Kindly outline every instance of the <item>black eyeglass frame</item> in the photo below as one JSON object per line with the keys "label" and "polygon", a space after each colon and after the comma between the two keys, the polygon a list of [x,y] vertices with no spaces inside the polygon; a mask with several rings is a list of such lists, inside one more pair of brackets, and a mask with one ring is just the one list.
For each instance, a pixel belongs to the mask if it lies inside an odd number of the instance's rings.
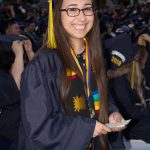
{"label": "black eyeglass frame", "polygon": [[[77,14],[79,15],[72,16],[68,15],[70,14],[68,13],[69,9],[73,9],[74,8],[61,9],[59,10],[62,12],[64,12],[65,11],[69,17],[74,17],[79,16],[80,12],[82,11],[85,16],[93,16],[95,14],[96,10],[94,7],[87,7],[82,9],[76,8],[74,9],[77,9],[79,13]],[[93,10],[93,14],[89,15],[87,15],[83,12],[88,8],[92,8]]]}

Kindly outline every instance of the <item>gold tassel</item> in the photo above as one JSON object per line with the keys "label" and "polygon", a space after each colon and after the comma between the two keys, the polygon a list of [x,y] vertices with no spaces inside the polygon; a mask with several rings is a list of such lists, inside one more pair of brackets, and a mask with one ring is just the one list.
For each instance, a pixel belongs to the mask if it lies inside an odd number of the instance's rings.
{"label": "gold tassel", "polygon": [[131,73],[131,87],[133,91],[134,88],[134,84],[135,80],[134,75],[135,77],[135,61],[133,61],[132,63],[132,67],[131,70],[132,68]]}
{"label": "gold tassel", "polygon": [[56,48],[57,46],[56,47],[56,42],[54,33],[54,29],[53,16],[53,11],[52,0],[49,0],[49,11],[48,26],[48,36],[47,47],[50,48]]}

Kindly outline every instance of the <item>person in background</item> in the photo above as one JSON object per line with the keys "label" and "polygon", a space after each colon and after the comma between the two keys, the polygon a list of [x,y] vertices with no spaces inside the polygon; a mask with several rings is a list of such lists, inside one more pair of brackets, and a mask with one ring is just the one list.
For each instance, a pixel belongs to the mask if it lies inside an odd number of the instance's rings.
{"label": "person in background", "polygon": [[115,39],[104,41],[107,46],[107,50],[109,51],[111,64],[111,68],[108,72],[107,74],[109,79],[109,86],[111,94],[117,105],[119,109],[121,114],[123,115],[125,119],[132,119],[131,122],[124,131],[125,137],[128,139],[140,139],[148,143],[150,143],[150,116],[149,118],[150,110],[149,100],[150,96],[150,89],[146,86],[145,82],[146,84],[145,78],[142,72],[142,71],[145,67],[148,55],[147,51],[145,47],[139,45],[139,46],[136,45],[131,42],[131,38],[130,36],[126,34],[121,34],[123,35],[118,35]]}
{"label": "person in background", "polygon": [[[13,41],[13,42],[10,49],[6,49],[7,45],[9,45],[7,36],[6,39],[0,37],[0,41],[3,42],[7,42],[5,43],[6,47],[4,48],[0,47],[0,145],[1,149],[6,150],[17,150],[18,144],[18,136],[19,128],[21,120],[20,107],[20,85],[21,75],[24,69],[24,58],[23,60],[24,53],[23,46],[24,44],[25,50],[25,51],[30,61],[31,58],[32,60],[33,55],[31,44],[29,40],[23,41]],[[11,40],[10,43],[12,42]]]}
{"label": "person in background", "polygon": [[37,23],[33,20],[31,19],[33,18],[26,20],[24,31],[24,34],[31,40],[32,44],[36,43],[37,40],[37,36],[35,32],[36,24]]}
{"label": "person in background", "polygon": [[[12,20],[8,20],[3,27],[2,37],[3,35],[5,40],[6,38],[15,40],[18,39],[24,39],[24,44],[23,44],[26,50],[27,53],[24,54],[25,56],[28,55],[29,55],[29,57],[27,56],[26,59],[30,58],[29,59],[29,60],[34,56],[33,45],[29,38],[21,33],[21,30],[18,23],[15,19],[10,19]],[[28,53],[29,51],[29,54],[26,54]]]}
{"label": "person in background", "polygon": [[[52,1],[49,1],[49,7],[50,11],[48,31],[43,46],[34,59],[30,63],[25,70],[22,77],[21,86],[21,107],[22,121],[23,125],[21,129],[25,136],[25,143],[19,146],[19,150],[27,150],[36,149],[45,150],[49,149],[54,150],[97,150],[101,149],[105,150],[112,149],[122,150],[124,149],[123,145],[115,145],[118,147],[113,147],[107,137],[107,133],[120,131],[124,129],[123,127],[110,128],[105,125],[107,123],[117,123],[124,120],[121,114],[116,109],[112,109],[112,106],[108,105],[107,92],[107,84],[105,70],[105,63],[102,50],[100,43],[100,35],[97,14],[95,10],[95,0],[53,0],[54,7],[54,11],[52,11]],[[54,12],[54,21],[52,15]]]}
{"label": "person in background", "polygon": [[109,38],[112,38],[116,36],[115,32],[113,31],[114,29],[113,30],[114,27],[113,22],[107,21],[105,24],[105,30],[102,36],[103,36],[103,40],[105,40]]}
{"label": "person in background", "polygon": [[27,19],[25,24],[24,33],[23,34],[30,39],[31,42],[33,47],[33,50],[36,51],[41,47],[42,43],[42,39],[38,37],[35,31],[36,25],[37,27],[36,23],[32,17],[28,19]]}
{"label": "person in background", "polygon": [[4,24],[3,27],[2,34],[11,35],[19,36],[21,33],[21,31],[19,25],[15,19],[9,19],[11,20],[7,20]]}

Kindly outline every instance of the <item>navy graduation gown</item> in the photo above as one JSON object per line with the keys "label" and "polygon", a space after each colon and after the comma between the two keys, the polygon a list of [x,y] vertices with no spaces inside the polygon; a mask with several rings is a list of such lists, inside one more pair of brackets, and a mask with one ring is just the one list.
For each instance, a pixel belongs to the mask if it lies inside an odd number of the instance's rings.
{"label": "navy graduation gown", "polygon": [[132,119],[131,123],[128,125],[125,131],[125,134],[127,138],[132,139],[141,139],[145,141],[146,142],[150,143],[150,127],[149,129],[150,123],[150,105],[149,105],[144,108],[143,106],[138,106],[134,104],[139,103],[140,103],[140,100],[137,94],[134,90],[131,89],[131,86],[128,80],[124,74],[123,76],[115,78],[110,80],[110,87],[112,95],[121,113],[127,119]]}
{"label": "navy graduation gown", "polygon": [[11,74],[12,73],[6,72],[0,69],[0,108],[4,108],[11,105],[19,102],[20,100],[20,94],[16,84]]}
{"label": "navy graduation gown", "polygon": [[64,112],[60,98],[59,87],[60,80],[59,76],[61,73],[62,65],[55,51],[46,50],[39,54],[34,60],[30,62],[22,76],[21,89],[21,104],[23,127],[21,130],[22,134],[25,130],[25,138],[26,142],[23,146],[18,149],[33,150],[31,149],[38,150],[81,150],[86,150],[89,144],[93,134],[95,125],[95,121],[96,120],[80,116],[66,116]]}
{"label": "navy graduation gown", "polygon": [[[18,137],[18,131],[20,123],[21,118],[20,111],[20,94],[16,84],[11,74],[0,69],[0,147],[3,149],[5,149],[5,147],[9,147],[9,149],[15,149],[16,149]],[[11,148],[10,147],[11,145]]]}

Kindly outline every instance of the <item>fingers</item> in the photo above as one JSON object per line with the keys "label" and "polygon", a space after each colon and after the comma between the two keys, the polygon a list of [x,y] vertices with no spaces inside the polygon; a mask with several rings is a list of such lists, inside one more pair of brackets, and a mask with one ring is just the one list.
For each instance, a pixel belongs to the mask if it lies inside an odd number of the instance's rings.
{"label": "fingers", "polygon": [[127,127],[125,126],[121,127],[112,128],[112,132],[119,132],[125,129]]}
{"label": "fingers", "polygon": [[102,130],[104,130],[106,132],[111,132],[112,130],[108,127],[106,125],[102,124]]}
{"label": "fingers", "polygon": [[25,48],[25,50],[26,52],[31,51],[32,51],[32,44],[30,40],[23,40],[23,44]]}
{"label": "fingers", "polygon": [[123,117],[119,112],[112,112],[114,113],[110,114],[109,119],[110,124],[111,123],[115,123],[120,122],[125,119]]}
{"label": "fingers", "polygon": [[23,45],[22,41],[16,40],[18,41],[14,41],[12,44],[12,49],[15,55],[16,56],[24,54],[23,53],[23,46],[21,45]]}
{"label": "fingers", "polygon": [[31,44],[31,41],[29,40],[23,40],[23,44],[26,45]]}
{"label": "fingers", "polygon": [[16,40],[18,41],[14,41],[12,44],[12,49],[15,50],[21,48],[22,48],[22,43],[23,45],[22,41]]}
{"label": "fingers", "polygon": [[94,130],[93,137],[94,137],[104,134],[104,135],[108,133],[108,132],[112,132],[110,128],[109,128],[105,125],[100,122],[96,121],[95,129]]}

